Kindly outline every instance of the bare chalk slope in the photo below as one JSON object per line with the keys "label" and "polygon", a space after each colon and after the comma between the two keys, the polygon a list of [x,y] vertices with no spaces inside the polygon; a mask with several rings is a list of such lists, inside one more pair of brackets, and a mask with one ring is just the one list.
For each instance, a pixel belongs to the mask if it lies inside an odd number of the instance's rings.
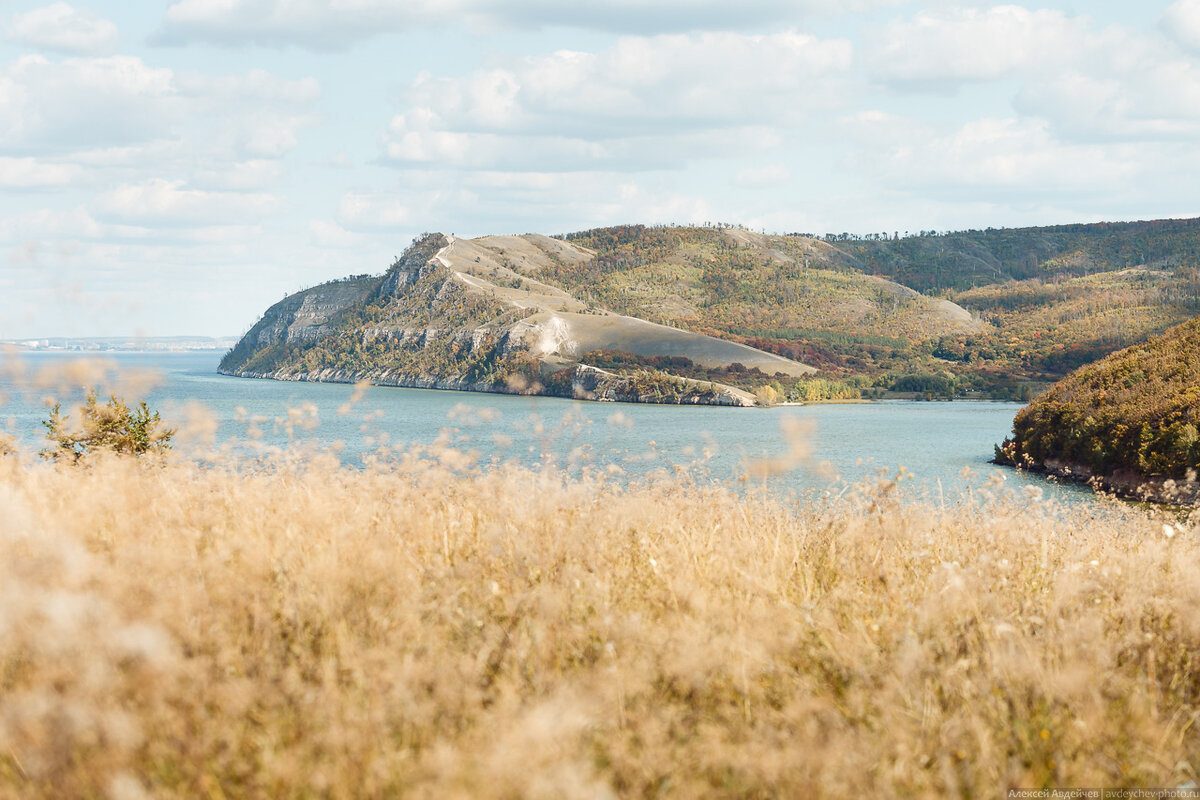
{"label": "bare chalk slope", "polygon": [[736,362],[771,375],[803,376],[817,371],[811,366],[748,346],[607,311],[588,311],[586,305],[566,292],[536,279],[539,270],[556,262],[582,262],[594,257],[590,250],[544,236],[533,234],[522,236],[494,236],[471,240],[455,238],[434,257],[440,264],[451,270],[456,280],[513,306],[536,311],[522,322],[531,351],[540,358],[576,362],[588,352],[603,349],[629,352],[641,356],[683,356],[702,366],[716,369]]}

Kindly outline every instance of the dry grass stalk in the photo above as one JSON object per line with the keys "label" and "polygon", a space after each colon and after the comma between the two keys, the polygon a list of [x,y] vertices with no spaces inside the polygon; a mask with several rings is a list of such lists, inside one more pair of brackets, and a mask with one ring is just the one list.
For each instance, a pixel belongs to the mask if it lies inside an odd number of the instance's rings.
{"label": "dry grass stalk", "polygon": [[947,508],[898,501],[888,487],[866,487],[836,502],[807,505],[676,480],[630,486],[513,467],[463,474],[453,457],[382,459],[366,470],[342,469],[328,459],[237,473],[181,463],[152,468],[128,458],[99,459],[82,470],[0,458],[0,797],[500,797],[707,796],[994,795],[1008,785],[1175,785],[1195,778],[1200,759],[1200,541],[1192,526],[1119,506],[1069,509],[992,487]]}

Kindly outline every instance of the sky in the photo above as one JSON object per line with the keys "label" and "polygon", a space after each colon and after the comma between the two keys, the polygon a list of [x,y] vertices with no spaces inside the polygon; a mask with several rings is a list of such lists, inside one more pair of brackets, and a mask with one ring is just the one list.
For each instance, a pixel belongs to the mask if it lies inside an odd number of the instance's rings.
{"label": "sky", "polygon": [[904,232],[1199,216],[1200,208],[1200,2],[1050,2],[1001,5],[965,0],[660,0],[81,0],[74,2],[0,0],[0,339],[70,336],[239,335],[283,295],[332,278],[382,271],[423,231],[465,236],[534,232],[553,234],[624,223],[734,223],[769,232]]}

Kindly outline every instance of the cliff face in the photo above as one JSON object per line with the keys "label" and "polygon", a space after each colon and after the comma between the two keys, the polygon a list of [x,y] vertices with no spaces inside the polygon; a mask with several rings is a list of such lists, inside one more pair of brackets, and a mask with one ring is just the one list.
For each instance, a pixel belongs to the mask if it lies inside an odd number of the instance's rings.
{"label": "cliff face", "polygon": [[390,267],[377,291],[379,295],[385,297],[401,296],[424,275],[431,269],[431,263],[438,252],[450,243],[443,234],[430,234],[419,239]]}
{"label": "cliff face", "polygon": [[360,305],[379,290],[379,277],[363,276],[359,278],[333,282],[310,288],[289,296],[269,308],[263,316],[222,360],[219,371],[231,373],[247,367],[252,361],[285,346],[318,340],[332,332],[341,313]]}
{"label": "cliff face", "polygon": [[515,236],[501,244],[481,245],[432,233],[416,241],[383,277],[351,279],[308,289],[277,302],[222,361],[218,371],[229,375],[299,381],[368,382],[380,385],[513,393],[537,393],[597,400],[734,405],[754,405],[754,395],[730,387],[650,370],[636,375],[618,375],[588,366],[579,360],[588,351],[609,347],[652,356],[676,356],[724,365],[736,362],[800,375],[813,371],[804,365],[742,345],[601,311],[586,313],[584,305],[570,295],[498,262],[501,254],[517,250],[517,241],[548,260],[572,255],[569,244]]}

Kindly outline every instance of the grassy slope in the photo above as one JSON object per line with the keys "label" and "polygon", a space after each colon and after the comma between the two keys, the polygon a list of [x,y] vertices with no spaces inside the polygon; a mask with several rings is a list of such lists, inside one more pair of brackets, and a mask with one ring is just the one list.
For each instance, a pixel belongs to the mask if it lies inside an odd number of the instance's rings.
{"label": "grassy slope", "polygon": [[1015,463],[1042,466],[1058,462],[1080,466],[1105,476],[1123,469],[1143,477],[1153,475],[1180,478],[1200,467],[1200,348],[1200,317],[1145,343],[1120,351],[1074,372],[1016,416],[1013,439],[1003,445],[1004,458]]}
{"label": "grassy slope", "polygon": [[[593,249],[598,256],[592,261],[560,265],[542,273],[544,279],[565,287],[590,303],[631,315],[737,340],[836,372],[869,371],[906,357],[911,342],[976,330],[968,315],[947,314],[943,304],[854,269],[852,259],[825,243],[791,237],[765,237],[743,231],[708,228],[647,228],[643,226],[622,226],[567,235],[566,241]],[[842,357],[847,350],[853,353],[854,363]]]}
{"label": "grassy slope", "polygon": [[440,451],[348,471],[311,459],[304,466],[231,473],[182,465],[146,469],[124,460],[81,469],[33,468],[0,458],[0,595],[0,797],[385,797],[993,796],[1012,786],[1174,786],[1199,779],[1200,741],[1188,728],[1200,710],[1199,539],[1194,531],[1164,538],[1161,523],[1127,508],[1070,512],[984,486],[965,505],[900,504],[885,483],[831,503],[799,504],[698,486],[687,480],[624,488],[593,478],[568,479],[556,471],[454,472],[464,455]]}
{"label": "grassy slope", "polygon": [[567,243],[534,235],[455,240],[439,257],[489,296],[538,311],[527,320],[542,332],[533,348],[537,356],[553,356],[573,361],[592,350],[611,349],[639,354],[648,358],[659,356],[684,357],[704,367],[717,368],[738,362],[761,369],[766,376],[780,372],[794,377],[812,373],[812,368],[775,354],[759,351],[734,342],[651,322],[638,317],[591,309],[563,289],[550,286],[537,279],[563,264],[586,263],[594,257],[592,253]]}
{"label": "grassy slope", "polygon": [[[980,231],[882,241],[848,239],[825,241],[799,236],[765,236],[735,229],[615,227],[567,235],[567,241],[594,249],[595,261],[563,265],[550,278],[586,299],[635,314],[741,341],[816,365],[829,376],[866,376],[869,382],[889,388],[905,373],[954,373],[958,386],[987,386],[1017,379],[1053,380],[1080,365],[1188,319],[1200,310],[1200,228],[1195,220]],[[962,319],[960,310],[883,281],[887,277],[970,309],[976,319]]]}

